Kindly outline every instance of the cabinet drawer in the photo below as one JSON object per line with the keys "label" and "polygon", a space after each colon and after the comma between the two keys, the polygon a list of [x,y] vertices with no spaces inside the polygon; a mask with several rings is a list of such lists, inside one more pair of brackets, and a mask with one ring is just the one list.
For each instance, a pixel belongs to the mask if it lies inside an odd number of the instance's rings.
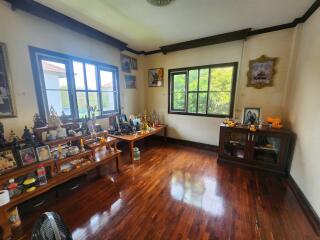
{"label": "cabinet drawer", "polygon": [[21,216],[21,217],[26,216],[26,215],[31,213],[40,211],[44,209],[51,204],[55,202],[56,198],[56,192],[53,190],[50,191],[45,193],[23,203],[18,206],[19,212]]}
{"label": "cabinet drawer", "polygon": [[59,198],[62,197],[66,196],[77,190],[83,186],[86,182],[86,175],[81,175],[83,176],[78,177],[67,182],[57,187],[57,195]]}

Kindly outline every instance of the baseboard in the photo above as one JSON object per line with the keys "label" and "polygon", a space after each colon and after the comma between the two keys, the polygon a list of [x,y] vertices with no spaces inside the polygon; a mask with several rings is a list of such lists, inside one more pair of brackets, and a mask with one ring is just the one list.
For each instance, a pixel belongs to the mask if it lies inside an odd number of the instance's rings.
{"label": "baseboard", "polygon": [[320,236],[320,219],[319,217],[304,194],[291,175],[289,175],[288,182],[288,184],[298,201],[304,212],[309,221],[317,235]]}
{"label": "baseboard", "polygon": [[[177,144],[185,146],[193,147],[197,148],[211,151],[216,152],[218,152],[218,146],[214,145],[207,144],[196,142],[186,140],[171,138],[172,137],[167,137],[167,141],[170,143]],[[154,135],[153,134],[152,138],[159,139],[159,138],[163,138],[162,136]]]}

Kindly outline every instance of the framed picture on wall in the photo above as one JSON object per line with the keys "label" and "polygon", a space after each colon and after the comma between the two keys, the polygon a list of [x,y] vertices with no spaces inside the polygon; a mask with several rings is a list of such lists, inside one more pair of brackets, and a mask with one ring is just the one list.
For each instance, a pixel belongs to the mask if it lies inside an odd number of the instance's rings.
{"label": "framed picture on wall", "polygon": [[163,79],[164,69],[162,68],[157,68],[153,69],[149,69],[148,72],[148,86],[151,87],[162,87],[164,84]]}
{"label": "framed picture on wall", "polygon": [[5,118],[14,117],[16,116],[14,103],[13,99],[13,95],[11,83],[11,79],[8,62],[7,49],[5,44],[0,42],[0,118]]}
{"label": "framed picture on wall", "polygon": [[259,108],[245,107],[243,111],[243,124],[245,125],[254,124],[258,124],[261,117],[261,109]]}
{"label": "framed picture on wall", "polygon": [[135,89],[136,87],[136,76],[132,75],[125,75],[125,87],[128,89]]}
{"label": "framed picture on wall", "polygon": [[275,67],[277,59],[278,58],[271,58],[264,55],[262,55],[262,56],[249,62],[249,70],[247,74],[248,79],[247,86],[250,87],[254,87],[258,89],[268,86],[272,86],[273,84],[273,79],[275,72]]}

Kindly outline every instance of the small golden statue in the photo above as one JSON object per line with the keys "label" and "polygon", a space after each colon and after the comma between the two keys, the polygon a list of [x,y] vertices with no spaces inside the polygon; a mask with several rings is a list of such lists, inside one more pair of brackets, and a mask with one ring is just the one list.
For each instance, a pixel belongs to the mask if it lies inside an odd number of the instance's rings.
{"label": "small golden statue", "polygon": [[50,108],[50,113],[48,119],[48,126],[51,127],[56,127],[56,128],[60,127],[62,123],[61,122],[59,117],[57,113],[54,109],[52,105]]}

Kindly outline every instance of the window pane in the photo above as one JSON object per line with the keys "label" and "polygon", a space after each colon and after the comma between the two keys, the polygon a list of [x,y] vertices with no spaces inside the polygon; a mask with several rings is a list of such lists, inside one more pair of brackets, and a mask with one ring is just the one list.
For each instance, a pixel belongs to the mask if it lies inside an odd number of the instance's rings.
{"label": "window pane", "polygon": [[83,117],[88,116],[87,108],[88,108],[87,104],[86,93],[84,92],[78,92],[76,93],[77,99],[77,104],[78,108],[79,118],[85,118]]}
{"label": "window pane", "polygon": [[211,74],[210,91],[231,91],[231,89],[233,78],[233,67],[222,67],[220,68],[212,68],[211,70]]}
{"label": "window pane", "polygon": [[229,115],[230,108],[231,94],[230,92],[210,92],[209,97],[208,114],[214,114],[225,115]]}
{"label": "window pane", "polygon": [[73,61],[73,67],[75,83],[75,86],[77,90],[85,90],[85,86],[84,73],[83,63],[79,62]]}
{"label": "window pane", "polygon": [[97,90],[97,85],[96,74],[96,70],[94,65],[90,64],[85,64],[86,70],[87,84],[88,90]]}
{"label": "window pane", "polygon": [[197,91],[198,89],[198,70],[190,70],[189,73],[189,83],[188,90],[191,91]]}
{"label": "window pane", "polygon": [[96,107],[96,111],[95,112],[96,116],[100,115],[99,109],[100,111],[99,107],[98,92],[88,92],[89,104],[89,106]]}
{"label": "window pane", "polygon": [[207,102],[207,93],[199,93],[198,100],[198,113],[205,114],[206,114]]}
{"label": "window pane", "polygon": [[199,86],[199,91],[207,91],[208,89],[208,85],[209,73],[209,69],[200,69]]}
{"label": "window pane", "polygon": [[173,76],[173,91],[176,92],[185,92],[186,78],[186,74],[176,74],[174,75]]}
{"label": "window pane", "polygon": [[115,90],[113,88],[113,73],[110,71],[106,71],[102,70],[101,69],[100,74],[101,90],[104,91],[111,91]]}
{"label": "window pane", "polygon": [[197,93],[189,93],[188,96],[188,112],[191,113],[196,113],[197,101]]}
{"label": "window pane", "polygon": [[46,89],[68,90],[66,71],[66,67],[65,64],[51,61],[47,61],[43,60],[41,62],[43,71],[45,86]]}
{"label": "window pane", "polygon": [[176,110],[185,110],[185,93],[174,93],[173,98],[173,109]]}
{"label": "window pane", "polygon": [[61,116],[63,111],[65,114],[66,115],[71,115],[71,111],[69,99],[69,95],[68,91],[50,90],[48,90],[46,91],[48,103],[49,110],[51,106],[53,107],[59,116]]}
{"label": "window pane", "polygon": [[112,92],[102,92],[102,101],[103,111],[114,111],[115,109],[115,94]]}

